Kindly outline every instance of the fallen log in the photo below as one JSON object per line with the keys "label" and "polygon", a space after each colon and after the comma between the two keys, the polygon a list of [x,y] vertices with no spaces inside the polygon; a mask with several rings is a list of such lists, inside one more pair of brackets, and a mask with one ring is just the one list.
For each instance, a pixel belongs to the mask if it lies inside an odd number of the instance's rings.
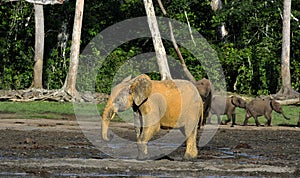
{"label": "fallen log", "polygon": [[276,101],[282,105],[295,105],[300,104],[300,98],[292,98],[294,99],[290,99],[280,100],[276,99]]}
{"label": "fallen log", "polygon": [[8,101],[21,102],[42,101],[46,101],[67,102],[71,102],[75,101],[78,102],[101,103],[106,102],[108,99],[109,95],[103,93],[99,93],[85,92],[81,93],[79,92],[75,99],[68,93],[64,90],[53,90],[39,89],[29,88],[31,89],[21,90],[0,90],[0,101]]}

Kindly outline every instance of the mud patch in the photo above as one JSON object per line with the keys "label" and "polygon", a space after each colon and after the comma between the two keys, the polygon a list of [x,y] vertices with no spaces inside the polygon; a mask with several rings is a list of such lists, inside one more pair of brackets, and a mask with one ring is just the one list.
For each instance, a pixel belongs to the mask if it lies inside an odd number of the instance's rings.
{"label": "mud patch", "polygon": [[[209,176],[252,176],[299,177],[300,151],[299,128],[284,127],[260,128],[250,126],[246,127],[237,126],[233,128],[226,126],[221,126],[211,141],[203,147],[199,148],[199,155],[197,159],[193,161],[183,161],[182,157],[186,148],[184,144],[179,147],[172,153],[158,160],[150,161],[139,161],[132,159],[114,159],[97,149],[84,135],[81,131],[76,121],[43,119],[35,120],[11,119],[0,119],[0,176],[30,176],[32,175],[41,177],[62,176],[94,177],[103,176],[117,176],[121,177],[130,176],[140,177],[144,176],[167,177],[183,177],[188,176],[192,177]],[[125,123],[112,123],[112,129],[119,135],[132,140],[135,140],[134,130]]]}

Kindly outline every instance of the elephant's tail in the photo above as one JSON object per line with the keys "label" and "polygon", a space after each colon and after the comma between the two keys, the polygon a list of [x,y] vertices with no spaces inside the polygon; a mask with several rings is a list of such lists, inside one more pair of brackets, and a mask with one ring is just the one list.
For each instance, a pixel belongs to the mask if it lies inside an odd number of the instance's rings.
{"label": "elephant's tail", "polygon": [[201,108],[199,111],[199,120],[198,127],[200,128],[202,125],[204,121],[204,106],[202,100],[200,104]]}

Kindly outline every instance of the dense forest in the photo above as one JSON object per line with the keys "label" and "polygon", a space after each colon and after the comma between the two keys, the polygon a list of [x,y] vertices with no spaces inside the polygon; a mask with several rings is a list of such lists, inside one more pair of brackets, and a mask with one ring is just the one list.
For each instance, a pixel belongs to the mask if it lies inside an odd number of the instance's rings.
{"label": "dense forest", "polygon": [[[185,11],[189,20],[190,25],[200,33],[210,44],[217,53],[226,78],[227,90],[243,94],[257,95],[277,93],[281,86],[281,56],[282,34],[283,1],[279,0],[224,0],[222,8],[216,11],[212,10],[210,0],[197,1],[193,0],[176,0],[163,2],[169,18],[186,23]],[[0,4],[1,11],[0,34],[0,90],[25,89],[31,87],[33,76],[35,33],[34,10],[33,4],[24,1],[14,2],[2,2]],[[63,86],[69,66],[71,41],[76,2],[70,0],[60,4],[43,6],[45,22],[45,39],[43,77],[43,88],[48,89],[58,89]],[[90,0],[85,2],[81,38],[81,51],[85,48],[93,38],[103,30],[112,25],[127,19],[146,15],[142,0],[120,0],[102,1]],[[104,69],[99,69],[96,85],[96,92],[109,93],[113,77],[119,67],[130,58],[143,53],[154,51],[151,40],[144,39],[132,41],[119,46],[109,57]],[[292,1],[291,30],[291,44],[290,67],[292,87],[298,91],[300,87],[300,1]],[[189,52],[182,48],[180,48],[188,68],[196,80],[207,76],[205,71]],[[170,41],[164,41],[167,54],[176,58],[176,53]],[[164,16],[156,1],[154,1],[156,16]],[[226,28],[226,34],[221,36],[221,28]]]}

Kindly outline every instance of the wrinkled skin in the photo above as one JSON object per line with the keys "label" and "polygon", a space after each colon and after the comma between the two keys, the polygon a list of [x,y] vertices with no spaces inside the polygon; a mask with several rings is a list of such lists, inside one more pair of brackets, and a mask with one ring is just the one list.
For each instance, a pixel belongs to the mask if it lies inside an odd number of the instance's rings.
{"label": "wrinkled skin", "polygon": [[264,116],[267,120],[267,126],[271,126],[272,114],[273,109],[275,112],[282,114],[285,119],[290,120],[285,115],[280,104],[273,99],[268,98],[266,99],[255,99],[249,102],[246,106],[246,114],[245,118],[244,123],[243,125],[247,125],[248,121],[249,118],[253,117],[255,120],[256,126],[260,126],[258,119],[259,116]]}
{"label": "wrinkled skin", "polygon": [[246,101],[239,97],[235,96],[228,97],[226,98],[222,96],[214,96],[212,100],[211,111],[211,115],[215,114],[216,116],[217,114],[218,122],[219,123],[221,123],[221,120],[220,115],[227,115],[227,120],[223,123],[221,124],[225,124],[225,125],[232,120],[232,124],[231,126],[232,128],[235,124],[236,126],[236,117],[235,108],[237,107],[242,108],[246,108]]}
{"label": "wrinkled skin", "polygon": [[196,143],[197,129],[198,123],[202,121],[203,113],[203,105],[202,100],[195,87],[191,82],[183,80],[171,80],[157,81],[151,80],[148,76],[143,74],[138,76],[132,80],[124,81],[112,89],[112,92],[102,115],[102,138],[107,141],[109,140],[107,133],[110,121],[113,117],[115,113],[127,110],[132,106],[134,113],[134,124],[137,137],[137,144],[139,153],[137,158],[142,160],[148,158],[147,143],[161,128],[179,128],[186,137],[186,151],[184,157],[186,159],[193,159],[197,157],[198,153]]}
{"label": "wrinkled skin", "polygon": [[211,82],[208,79],[204,78],[200,80],[199,80],[194,83],[202,99],[204,107],[204,118],[202,123],[203,125],[206,124],[206,121],[210,114],[211,105],[213,93],[213,86]]}

